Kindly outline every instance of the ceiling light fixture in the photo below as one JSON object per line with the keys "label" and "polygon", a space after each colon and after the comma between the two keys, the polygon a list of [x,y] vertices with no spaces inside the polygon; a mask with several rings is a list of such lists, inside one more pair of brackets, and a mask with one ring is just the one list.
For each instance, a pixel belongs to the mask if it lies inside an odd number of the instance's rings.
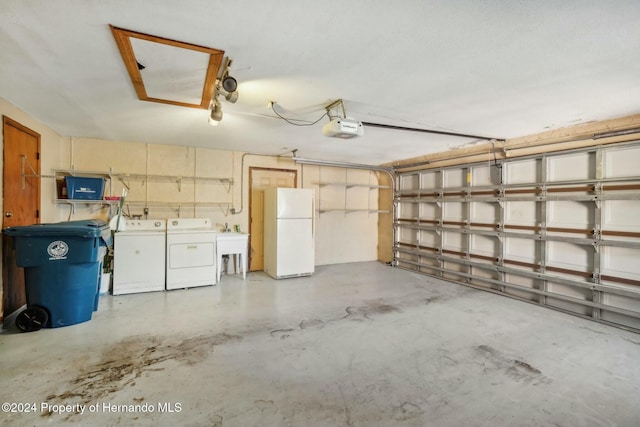
{"label": "ceiling light fixture", "polygon": [[213,126],[217,126],[222,119],[223,115],[223,112],[221,106],[220,101],[216,98],[212,105],[211,111],[209,119],[209,124]]}
{"label": "ceiling light fixture", "polygon": [[222,82],[222,86],[225,91],[229,93],[231,92],[235,92],[237,89],[237,83],[236,79],[232,77],[227,74],[227,75],[223,77]]}
{"label": "ceiling light fixture", "polygon": [[215,84],[211,105],[211,111],[209,119],[209,124],[216,127],[222,119],[223,114],[219,96],[222,95],[226,101],[233,103],[237,102],[239,96],[238,91],[238,84],[236,79],[229,75],[229,68],[233,60],[227,57],[224,60],[221,71]]}
{"label": "ceiling light fixture", "polygon": [[228,102],[235,103],[238,98],[238,85],[237,80],[233,77],[229,75],[229,68],[232,63],[232,59],[227,57],[224,61],[216,86],[219,94],[223,94],[225,98]]}
{"label": "ceiling light fixture", "polygon": [[238,99],[239,96],[237,91],[235,91],[233,92],[227,93],[225,96],[225,100],[231,103],[235,103]]}

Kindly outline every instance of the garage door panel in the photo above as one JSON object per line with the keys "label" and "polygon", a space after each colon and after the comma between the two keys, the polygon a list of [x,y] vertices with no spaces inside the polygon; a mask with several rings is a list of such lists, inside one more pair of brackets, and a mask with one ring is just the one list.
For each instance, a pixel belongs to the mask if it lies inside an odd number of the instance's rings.
{"label": "garage door panel", "polygon": [[605,312],[601,315],[601,319],[605,321],[610,322],[617,325],[621,325],[639,330],[640,330],[640,319],[633,317],[613,312]]}
{"label": "garage door panel", "polygon": [[416,203],[406,202],[402,202],[398,204],[398,217],[404,219],[417,218],[419,211],[419,207]]}
{"label": "garage door panel", "polygon": [[594,253],[594,248],[590,246],[576,244],[565,242],[550,241],[548,244],[548,253],[547,266],[561,268],[583,272],[593,271]]}
{"label": "garage door panel", "polygon": [[472,223],[493,224],[497,224],[499,220],[500,216],[500,207],[497,203],[479,202],[471,202],[471,216],[470,220]]}
{"label": "garage door panel", "polygon": [[480,255],[493,258],[490,262],[500,257],[499,248],[500,248],[499,241],[497,237],[481,235],[471,235],[471,244],[470,253]]}
{"label": "garage door panel", "polygon": [[627,231],[640,232],[640,200],[607,200],[602,202],[603,230]]}
{"label": "garage door panel", "polygon": [[438,179],[439,173],[437,172],[426,172],[421,174],[420,179],[420,187],[424,189],[427,189],[436,188],[438,184]]}
{"label": "garage door panel", "polygon": [[443,183],[445,188],[456,188],[463,187],[466,183],[466,171],[462,169],[448,169],[443,172]]}
{"label": "garage door panel", "polygon": [[399,233],[399,241],[400,243],[416,245],[417,243],[417,232],[415,229],[409,228],[400,228]]}
{"label": "garage door panel", "polygon": [[539,296],[537,293],[531,292],[524,290],[508,287],[503,291],[508,295],[513,296],[532,302],[536,302],[539,300]]}
{"label": "garage door panel", "polygon": [[419,245],[424,246],[435,248],[437,248],[439,245],[440,236],[436,232],[427,230],[420,230],[419,235]]}
{"label": "garage door panel", "polygon": [[399,190],[407,191],[410,190],[418,190],[420,187],[420,178],[421,178],[419,174],[405,174],[400,177],[399,182]]}
{"label": "garage door panel", "polygon": [[585,306],[577,302],[576,303],[569,301],[548,297],[546,301],[547,305],[574,313],[579,315],[586,316],[592,316],[592,308],[588,306]]}
{"label": "garage door panel", "polygon": [[603,174],[605,178],[612,178],[631,177],[638,176],[638,165],[640,165],[640,147],[636,146],[619,149],[610,149],[605,151],[603,155]]}
{"label": "garage door panel", "polygon": [[523,276],[515,274],[507,273],[505,276],[505,281],[515,284],[522,287],[526,287],[534,289],[539,289],[541,285],[541,281],[539,279],[535,279],[530,277]]}
{"label": "garage door panel", "polygon": [[592,299],[592,290],[587,288],[578,287],[554,282],[549,280],[547,283],[547,289],[550,294],[558,294],[564,296],[570,297],[575,299],[580,300],[588,301]]}
{"label": "garage door panel", "polygon": [[604,293],[602,299],[603,304],[615,307],[633,311],[640,311],[640,303],[637,298],[630,297],[625,295],[620,295],[609,293]]}
{"label": "garage door panel", "polygon": [[460,263],[452,262],[443,262],[443,266],[446,271],[443,273],[443,277],[450,280],[459,281],[464,281],[464,276],[459,275],[453,273],[457,272],[466,274],[467,270],[466,266]]}
{"label": "garage door panel", "polygon": [[414,188],[422,197],[418,211],[400,208],[414,216],[409,218],[429,230],[396,233],[397,238],[419,243],[433,257],[441,251],[446,260],[435,260],[425,255],[417,257],[415,270],[456,282],[477,287],[609,323],[640,330],[640,166],[640,141],[628,143],[604,145],[559,152],[552,152],[520,158],[505,158],[484,162],[416,171],[404,186]]}
{"label": "garage door panel", "polygon": [[495,281],[499,281],[500,279],[499,275],[495,272],[490,271],[482,268],[474,267],[470,270],[473,276],[469,281],[469,283],[475,286],[481,287],[494,290],[501,290],[501,285],[492,282],[487,280],[481,280],[481,278],[488,279]]}
{"label": "garage door panel", "polygon": [[[601,275],[608,275],[633,280],[640,281],[640,248],[610,247],[603,247],[603,264],[601,270]],[[640,292],[640,287],[637,288]]]}
{"label": "garage door panel", "polygon": [[465,219],[463,203],[459,202],[447,202],[443,204],[442,212],[443,210],[443,217],[445,221],[452,221],[459,222]]}
{"label": "garage door panel", "polygon": [[593,229],[595,221],[595,211],[593,207],[593,202],[570,201],[550,201],[547,203],[548,209],[547,227],[553,227],[579,229]]}
{"label": "garage door panel", "polygon": [[457,232],[443,232],[443,249],[448,250],[462,252],[466,250],[465,240],[462,233]]}
{"label": "garage door panel", "polygon": [[505,224],[512,225],[521,225],[533,227],[538,225],[539,221],[535,201],[509,201],[504,203],[505,207]]}
{"label": "garage door panel", "polygon": [[420,203],[420,219],[429,220],[434,220],[439,219],[440,208],[434,203]]}
{"label": "garage door panel", "polygon": [[505,259],[518,261],[528,263],[535,264],[537,260],[537,244],[536,240],[519,238],[508,237],[504,239],[505,245]]}
{"label": "garage door panel", "polygon": [[539,160],[533,159],[508,162],[504,167],[505,171],[505,178],[506,184],[514,184],[535,183],[540,181],[539,170],[538,164]]}
{"label": "garage door panel", "polygon": [[595,178],[595,155],[592,151],[573,154],[553,156],[548,158],[548,169],[549,181],[553,182],[562,181],[586,180]]}
{"label": "garage door panel", "polygon": [[418,257],[417,255],[403,252],[399,252],[396,256],[397,260],[401,263],[406,261],[413,262],[417,264],[418,264]]}
{"label": "garage door panel", "polygon": [[499,182],[498,178],[495,172],[496,170],[495,166],[490,166],[486,165],[474,166],[471,170],[471,184],[474,186],[484,186],[498,184]]}

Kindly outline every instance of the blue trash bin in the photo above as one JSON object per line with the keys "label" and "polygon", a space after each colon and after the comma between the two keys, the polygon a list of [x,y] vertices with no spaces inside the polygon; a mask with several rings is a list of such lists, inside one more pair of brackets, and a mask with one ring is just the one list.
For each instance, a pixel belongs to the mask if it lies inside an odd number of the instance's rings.
{"label": "blue trash bin", "polygon": [[45,309],[48,315],[46,326],[53,328],[72,325],[90,320],[94,311],[98,309],[99,292],[103,261],[107,248],[111,243],[111,233],[107,223],[99,220],[82,220],[48,224],[40,224],[12,227],[2,230],[6,234],[13,237],[16,254],[17,265],[24,268],[27,305]]}

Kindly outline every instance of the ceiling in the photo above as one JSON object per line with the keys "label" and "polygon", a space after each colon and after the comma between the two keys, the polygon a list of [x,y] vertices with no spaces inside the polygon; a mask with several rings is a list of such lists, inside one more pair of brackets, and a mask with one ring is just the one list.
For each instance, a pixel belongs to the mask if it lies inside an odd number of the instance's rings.
{"label": "ceiling", "polygon": [[[64,136],[101,138],[110,140],[170,144],[264,153],[280,153],[295,149],[300,157],[371,164],[384,163],[479,143],[475,139],[365,126],[365,136],[347,140],[322,136],[326,117],[311,126],[294,126],[277,117],[267,106],[271,100],[280,114],[304,125],[319,120],[330,102],[343,98],[347,115],[361,121],[498,138],[511,138],[640,112],[640,2],[636,0],[542,0],[534,2],[510,0],[403,1],[373,0],[336,1],[184,0],[125,1],[121,0],[3,0],[0,9],[0,96]],[[222,100],[223,120],[217,128],[208,125],[208,110],[138,100],[109,25],[147,34],[221,50],[233,60],[229,73],[239,82],[239,101],[234,104]],[[200,81],[181,81],[185,86],[202,85]]]}

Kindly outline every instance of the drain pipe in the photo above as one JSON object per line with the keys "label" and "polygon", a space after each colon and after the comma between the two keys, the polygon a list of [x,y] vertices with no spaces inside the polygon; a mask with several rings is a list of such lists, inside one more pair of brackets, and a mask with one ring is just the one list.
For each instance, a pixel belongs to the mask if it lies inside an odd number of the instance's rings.
{"label": "drain pipe", "polygon": [[292,150],[291,152],[287,152],[283,154],[256,153],[251,153],[249,152],[243,153],[241,160],[241,175],[240,180],[241,184],[240,193],[240,209],[236,210],[235,208],[231,208],[230,212],[233,216],[242,213],[243,209],[244,170],[245,157],[250,155],[252,156],[275,157],[283,157],[286,155],[291,154],[295,156],[295,152],[298,150]]}

